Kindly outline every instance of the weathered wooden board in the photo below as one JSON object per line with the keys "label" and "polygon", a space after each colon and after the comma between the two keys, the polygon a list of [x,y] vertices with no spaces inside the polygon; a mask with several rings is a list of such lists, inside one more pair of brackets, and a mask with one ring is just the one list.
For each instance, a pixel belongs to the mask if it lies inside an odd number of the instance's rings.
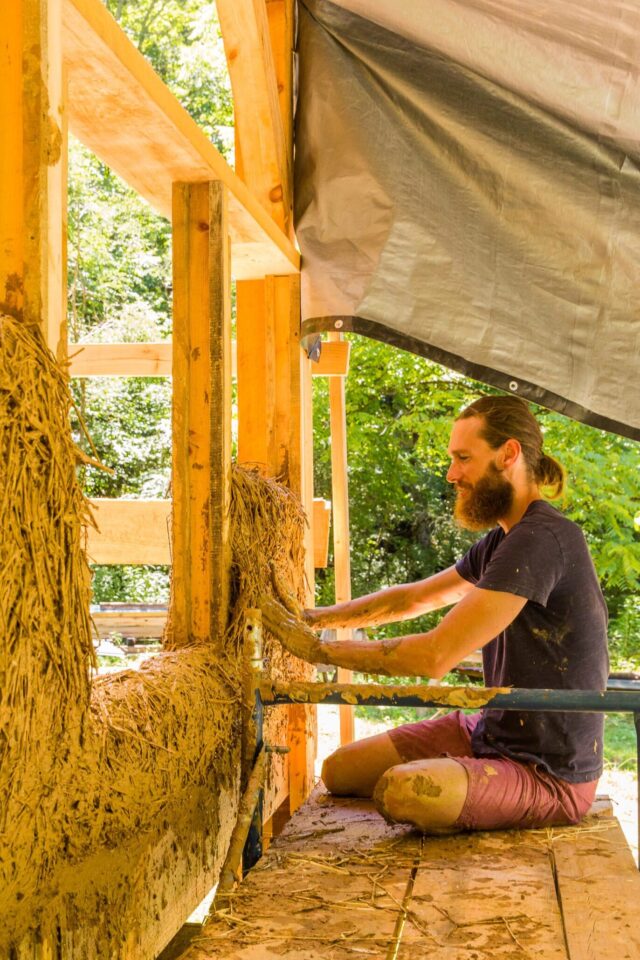
{"label": "weathered wooden board", "polygon": [[640,956],[640,930],[637,919],[640,902],[640,875],[618,822],[614,818],[600,820],[591,831],[571,831],[563,836],[560,832],[553,844],[553,850],[559,895],[563,914],[570,960],[638,960]]}
{"label": "weathered wooden board", "polygon": [[532,831],[509,831],[422,838],[405,827],[387,825],[366,800],[332,798],[318,789],[292,819],[220,913],[201,933],[181,960],[266,960],[270,958],[334,960],[371,956],[381,960],[508,960],[602,960],[640,957],[632,919],[640,889],[640,880],[618,826],[606,806],[577,827]]}
{"label": "weathered wooden board", "polygon": [[523,834],[513,831],[425,839],[422,861],[415,882],[409,907],[409,915],[398,956],[399,960],[459,960],[463,957],[523,959],[535,956],[547,960],[567,960],[561,912],[556,897],[552,866],[545,837],[540,837],[538,842],[520,842]]}
{"label": "weathered wooden board", "polygon": [[206,926],[183,959],[269,960],[276,957],[286,960],[307,960],[311,958],[334,960],[350,957],[385,957],[394,940],[396,925],[411,871],[419,855],[421,839],[403,827],[388,827],[366,801],[357,800],[338,801],[316,792],[295,816],[231,899],[230,910]]}

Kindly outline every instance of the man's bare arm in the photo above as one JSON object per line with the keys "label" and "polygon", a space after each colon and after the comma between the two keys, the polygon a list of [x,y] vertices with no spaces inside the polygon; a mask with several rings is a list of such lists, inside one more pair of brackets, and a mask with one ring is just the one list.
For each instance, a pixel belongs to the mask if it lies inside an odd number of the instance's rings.
{"label": "man's bare arm", "polygon": [[263,601],[263,616],[265,625],[292,653],[311,662],[330,663],[348,669],[391,676],[419,676],[440,679],[470,653],[491,641],[514,620],[526,603],[527,599],[508,593],[472,587],[453,609],[449,611],[438,626],[427,633],[371,642],[346,641],[323,641],[280,606],[272,601]]}
{"label": "man's bare arm", "polygon": [[460,576],[453,566],[421,581],[393,586],[345,603],[305,611],[304,621],[315,629],[327,627],[358,627],[373,626],[415,618],[425,613],[456,603],[473,588],[472,584]]}

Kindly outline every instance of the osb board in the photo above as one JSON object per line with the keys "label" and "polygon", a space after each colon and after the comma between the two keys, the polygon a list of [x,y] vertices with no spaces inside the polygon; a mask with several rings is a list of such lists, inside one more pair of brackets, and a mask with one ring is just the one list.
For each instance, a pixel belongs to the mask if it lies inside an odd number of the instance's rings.
{"label": "osb board", "polygon": [[[336,799],[317,789],[228,902],[195,940],[180,960],[341,960],[371,956],[380,960],[487,960],[581,960],[640,957],[631,919],[639,901],[640,882],[617,822],[607,814],[587,818],[578,828],[469,834],[424,839],[403,826],[387,826],[368,801]],[[591,885],[592,895],[585,897],[584,889]]]}

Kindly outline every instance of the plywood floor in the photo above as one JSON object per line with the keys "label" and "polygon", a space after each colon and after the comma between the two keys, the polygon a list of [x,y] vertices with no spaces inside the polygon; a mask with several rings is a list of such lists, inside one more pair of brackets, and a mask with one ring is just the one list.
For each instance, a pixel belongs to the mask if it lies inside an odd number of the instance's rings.
{"label": "plywood floor", "polygon": [[405,827],[386,825],[368,801],[335,799],[318,789],[292,820],[214,920],[204,927],[183,956],[183,960],[334,960],[373,958],[381,960],[622,960],[640,960],[640,877],[617,821],[609,815],[590,816],[579,828],[460,835],[448,838],[422,838]]}

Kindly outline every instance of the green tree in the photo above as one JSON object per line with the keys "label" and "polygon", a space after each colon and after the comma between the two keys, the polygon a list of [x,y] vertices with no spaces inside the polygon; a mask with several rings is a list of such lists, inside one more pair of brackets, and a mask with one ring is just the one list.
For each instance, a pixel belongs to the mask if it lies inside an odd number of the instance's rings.
{"label": "green tree", "polygon": [[[352,574],[354,596],[392,583],[419,579],[453,563],[472,541],[472,536],[459,530],[451,519],[452,493],[446,481],[448,433],[455,415],[479,393],[495,392],[488,387],[411,354],[363,338],[353,337],[351,368],[347,381],[347,432],[349,467]],[[603,432],[539,408],[533,408],[545,432],[545,447],[566,465],[569,477],[568,491],[557,506],[580,524],[587,537],[612,617],[611,634],[615,659],[640,659],[639,628],[640,534],[633,520],[638,510],[637,476],[638,446],[634,442]],[[315,482],[317,494],[331,499],[327,381],[315,380]],[[317,603],[333,603],[333,576],[330,568],[317,574]],[[385,632],[396,635],[406,628],[392,624]],[[418,628],[425,628],[435,620],[431,617],[420,620]]]}

